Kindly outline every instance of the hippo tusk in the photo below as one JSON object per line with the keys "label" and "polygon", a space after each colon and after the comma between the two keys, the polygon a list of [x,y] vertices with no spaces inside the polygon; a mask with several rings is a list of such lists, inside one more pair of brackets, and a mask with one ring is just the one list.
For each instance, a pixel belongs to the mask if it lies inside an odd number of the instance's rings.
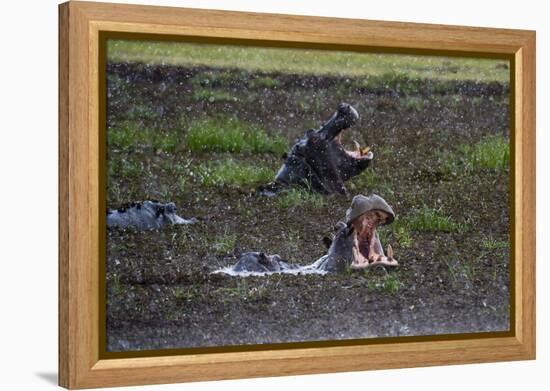
{"label": "hippo tusk", "polygon": [[392,260],[394,255],[393,252],[392,246],[389,244],[388,243],[387,250],[387,258],[390,260]]}
{"label": "hippo tusk", "polygon": [[356,151],[361,155],[362,153],[360,144],[355,140],[353,140],[353,142],[355,146]]}

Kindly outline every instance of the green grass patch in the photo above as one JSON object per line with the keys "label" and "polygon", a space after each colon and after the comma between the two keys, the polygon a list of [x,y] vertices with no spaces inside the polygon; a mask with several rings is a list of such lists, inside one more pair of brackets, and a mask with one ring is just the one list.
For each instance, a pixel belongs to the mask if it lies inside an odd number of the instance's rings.
{"label": "green grass patch", "polygon": [[268,182],[273,179],[275,172],[269,168],[264,166],[258,165],[251,166],[251,165],[238,162],[230,158],[228,159],[198,167],[198,177],[202,185],[209,186],[222,186],[227,185],[240,187],[254,185]]}
{"label": "green grass patch", "polygon": [[509,167],[510,159],[510,150],[509,143],[503,136],[488,136],[481,141],[471,146],[467,145],[463,146],[462,150],[467,167],[497,170],[503,170]]}
{"label": "green grass patch", "polygon": [[280,86],[280,82],[273,78],[268,76],[258,76],[251,81],[251,85],[252,87],[263,88],[272,89],[276,88]]}
{"label": "green grass patch", "polygon": [[108,128],[107,133],[107,142],[111,148],[127,151],[131,149],[142,150],[148,148],[152,148],[156,150],[161,150],[167,152],[175,152],[181,147],[181,142],[179,132],[156,130],[158,129],[142,128],[135,123],[127,122]]}
{"label": "green grass patch", "polygon": [[477,268],[472,260],[461,260],[454,258],[450,259],[443,259],[443,261],[446,265],[449,271],[449,275],[454,283],[459,282],[463,280],[469,281],[473,281],[475,278],[477,273],[476,272]]}
{"label": "green grass patch", "polygon": [[508,249],[510,244],[506,241],[501,241],[493,239],[487,238],[483,239],[481,244],[483,249],[487,250],[491,250]]}
{"label": "green grass patch", "polygon": [[[392,178],[383,176],[381,172],[372,167],[368,167],[366,170],[346,183],[346,187],[351,191],[357,193],[362,193],[373,192],[383,197],[392,197],[395,193],[392,184]],[[376,157],[377,152],[375,152]],[[381,153],[377,155],[383,154]]]}
{"label": "green grass patch", "polygon": [[457,152],[449,152],[439,158],[439,166],[443,173],[449,174],[463,171],[470,172],[478,169],[483,170],[504,171],[510,166],[510,146],[508,140],[499,134],[486,137],[477,143],[470,145],[466,144],[459,147]]}
{"label": "green grass patch", "polygon": [[[458,58],[447,57],[392,54],[360,53],[332,50],[312,50],[280,48],[251,47],[247,46],[145,41],[125,40],[109,40],[107,46],[107,57],[109,62],[135,62],[149,64],[162,64],[182,66],[204,66],[239,69],[249,72],[275,72],[305,74],[334,75],[356,77],[381,77],[379,84],[391,82],[403,84],[402,75],[406,75],[411,78],[446,80],[468,80],[509,82],[509,61],[492,59]],[[209,84],[215,83],[219,80],[208,79]]]}
{"label": "green grass patch", "polygon": [[409,111],[416,111],[420,112],[423,111],[426,106],[427,102],[426,98],[415,96],[408,96],[403,100],[403,104],[405,108]]}
{"label": "green grass patch", "polygon": [[193,91],[193,100],[200,101],[204,100],[210,102],[210,103],[219,102],[235,101],[237,98],[227,92],[213,89],[209,89],[203,88],[205,89],[198,89]]}
{"label": "green grass patch", "polygon": [[124,288],[119,275],[115,274],[114,273],[111,280],[110,280],[112,291],[115,295],[120,295],[120,294],[124,293]]}
{"label": "green grass patch", "polygon": [[212,152],[253,153],[271,153],[282,154],[286,152],[288,148],[287,142],[284,138],[277,136],[272,138],[262,129],[247,123],[233,119],[224,120],[216,119],[206,119],[193,122],[187,130],[185,138],[185,144],[190,151],[197,152]]}
{"label": "green grass patch", "polygon": [[379,90],[388,90],[397,91],[403,94],[414,94],[418,93],[420,89],[426,87],[426,80],[423,78],[417,78],[407,72],[397,72],[388,72],[377,75],[370,75],[364,78],[358,78],[355,83],[356,87],[361,88],[365,88]]}
{"label": "green grass patch", "polygon": [[396,273],[388,273],[390,274],[386,275],[382,282],[384,291],[391,294],[396,294],[399,290],[401,286],[401,283]]}
{"label": "green grass patch", "polygon": [[143,175],[144,169],[142,162],[129,159],[122,158],[117,155],[116,157],[110,157],[108,163],[108,174],[110,178],[116,177],[120,177],[128,179],[135,179]]}
{"label": "green grass patch", "polygon": [[178,286],[173,289],[173,293],[174,297],[177,301],[190,301],[196,297],[196,294],[192,288],[193,287],[188,287],[185,289],[182,287]]}
{"label": "green grass patch", "polygon": [[237,238],[235,234],[230,233],[226,231],[223,235],[216,236],[212,244],[212,248],[216,251],[216,253],[220,255],[224,255],[232,251],[235,247],[236,242]]}
{"label": "green grass patch", "polygon": [[372,292],[378,291],[382,291],[389,294],[397,294],[400,289],[402,284],[397,273],[393,272],[388,273],[383,276],[376,275],[372,270],[366,269],[363,275],[367,281],[367,289]]}
{"label": "green grass patch", "polygon": [[410,229],[425,232],[458,232],[466,228],[465,226],[454,221],[451,217],[446,215],[439,209],[435,209],[424,206],[417,210],[410,216],[406,220],[406,224]]}
{"label": "green grass patch", "polygon": [[293,188],[279,195],[276,199],[276,203],[279,208],[284,209],[291,208],[295,208],[307,205],[311,206],[315,208],[322,208],[325,204],[325,198],[320,194],[303,189],[295,189]]}
{"label": "green grass patch", "polygon": [[190,83],[196,88],[204,87],[213,88],[224,87],[228,87],[232,82],[241,78],[240,72],[234,72],[230,70],[209,70],[204,72],[201,72],[194,76],[190,79]]}
{"label": "green grass patch", "polygon": [[401,225],[397,225],[393,232],[394,237],[398,245],[403,248],[408,248],[412,246],[413,241],[409,231],[405,226]]}
{"label": "green grass patch", "polygon": [[388,243],[395,247],[396,245],[400,248],[409,248],[412,246],[413,242],[409,227],[399,218],[396,218],[392,224],[386,226],[382,226],[377,229],[378,234],[380,239],[382,243]]}
{"label": "green grass patch", "polygon": [[288,250],[289,255],[290,254],[294,254],[299,253],[303,238],[299,231],[292,229],[288,229],[288,230],[285,235],[285,246]]}

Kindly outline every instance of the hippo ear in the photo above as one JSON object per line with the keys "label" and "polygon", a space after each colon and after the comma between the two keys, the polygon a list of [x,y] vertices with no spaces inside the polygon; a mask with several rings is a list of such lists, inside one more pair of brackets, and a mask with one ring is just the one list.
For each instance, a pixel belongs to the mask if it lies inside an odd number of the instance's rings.
{"label": "hippo ear", "polygon": [[337,231],[341,229],[346,228],[347,226],[344,222],[340,221],[335,225],[334,230]]}
{"label": "hippo ear", "polygon": [[259,255],[259,259],[258,261],[260,264],[265,266],[269,264],[269,258],[264,254],[266,253],[260,252]]}

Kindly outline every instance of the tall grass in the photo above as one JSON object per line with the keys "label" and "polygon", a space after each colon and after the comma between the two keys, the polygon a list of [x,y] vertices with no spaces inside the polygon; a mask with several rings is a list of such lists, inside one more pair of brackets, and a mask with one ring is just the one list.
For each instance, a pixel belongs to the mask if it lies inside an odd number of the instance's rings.
{"label": "tall grass", "polygon": [[504,137],[500,135],[491,135],[474,144],[466,144],[459,147],[457,152],[450,152],[440,157],[440,169],[447,173],[451,173],[459,171],[464,171],[468,172],[476,170],[484,170],[502,171],[509,167],[510,163],[510,148],[509,141]]}
{"label": "tall grass", "polygon": [[496,239],[487,238],[482,240],[481,245],[483,249],[489,250],[493,250],[508,249],[509,247],[509,242],[496,240]]}
{"label": "tall grass", "polygon": [[141,149],[152,148],[156,150],[159,149],[168,152],[175,152],[181,145],[180,135],[176,132],[170,131],[164,131],[156,129],[143,128],[134,123],[122,123],[116,126],[108,128],[107,135],[107,141],[110,146],[120,150]]}
{"label": "tall grass", "polygon": [[[251,47],[244,46],[166,42],[119,40],[108,40],[107,57],[109,62],[136,62],[148,64],[165,64],[183,66],[207,66],[219,68],[235,68],[253,72],[257,71],[302,74],[328,74],[342,76],[361,76],[368,77],[406,74],[414,78],[446,80],[471,80],[508,82],[509,78],[508,60],[461,58],[452,58],[440,56],[428,56],[393,54],[359,53],[331,50],[311,50],[279,48]],[[266,86],[270,85],[270,81],[264,80]]]}
{"label": "tall grass", "polygon": [[278,196],[276,202],[279,208],[283,209],[299,207],[305,205],[309,205],[315,208],[322,208],[325,204],[325,198],[318,193],[312,192],[305,189],[291,189]]}
{"label": "tall grass", "polygon": [[496,170],[502,170],[508,167],[510,162],[510,150],[509,143],[503,136],[489,136],[474,145],[466,145],[462,147],[462,151],[468,168],[480,168]]}
{"label": "tall grass", "polygon": [[406,218],[406,223],[409,229],[426,232],[455,232],[463,230],[465,226],[456,222],[449,216],[443,214],[440,209],[435,209],[424,206],[423,207],[414,212],[411,216]]}
{"label": "tall grass", "polygon": [[186,133],[185,140],[185,144],[190,151],[197,152],[206,152],[210,151],[221,152],[244,153],[275,153],[280,154],[285,153],[288,147],[286,140],[280,136],[271,137],[262,129],[234,119],[225,120],[215,119],[206,119],[191,123]]}
{"label": "tall grass", "polygon": [[207,101],[211,103],[215,102],[219,102],[230,101],[236,100],[236,97],[229,93],[224,91],[220,91],[212,89],[208,89],[196,89],[193,93],[193,100],[200,101]]}
{"label": "tall grass", "polygon": [[199,179],[202,185],[210,186],[214,185],[218,186],[229,185],[239,187],[254,185],[270,181],[274,176],[274,171],[264,166],[258,165],[253,166],[241,163],[229,158],[218,162],[199,167],[198,174]]}

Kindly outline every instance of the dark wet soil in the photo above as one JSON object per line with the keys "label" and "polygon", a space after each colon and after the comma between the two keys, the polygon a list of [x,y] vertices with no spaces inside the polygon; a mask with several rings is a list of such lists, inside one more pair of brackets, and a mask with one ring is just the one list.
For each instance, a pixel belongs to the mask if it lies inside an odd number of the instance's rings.
{"label": "dark wet soil", "polygon": [[[294,207],[281,207],[276,198],[257,196],[254,186],[205,186],[195,179],[198,165],[227,158],[228,153],[190,153],[183,141],[170,151],[139,144],[126,149],[108,146],[109,161],[122,160],[133,169],[110,172],[107,205],[114,208],[127,202],[149,199],[176,202],[180,216],[199,218],[201,223],[145,232],[113,230],[107,233],[107,350],[114,351],[272,343],[336,339],[509,330],[509,247],[486,246],[487,241],[508,242],[509,212],[509,171],[444,169],[445,157],[459,153],[461,145],[475,143],[488,135],[501,134],[508,137],[509,117],[508,86],[495,83],[418,81],[370,86],[361,79],[273,74],[256,75],[236,70],[112,64],[108,65],[108,127],[129,125],[182,137],[191,122],[213,116],[230,116],[262,126],[268,134],[285,136],[289,146],[310,127],[318,127],[343,100],[354,105],[362,116],[359,124],[345,133],[343,142],[351,147],[352,138],[371,146],[376,158],[368,173],[346,183],[351,197],[329,196],[321,206],[308,203]],[[334,224],[343,218],[354,194],[375,192],[385,198],[400,218],[405,219],[423,206],[438,209],[464,228],[448,232],[426,232],[410,229],[411,243],[400,243],[391,226],[381,232],[383,245],[391,243],[401,267],[387,274],[381,270],[326,275],[249,277],[243,278],[212,274],[215,269],[233,264],[241,251],[277,253],[292,263],[307,264],[324,254],[323,237],[331,235]],[[274,154],[232,154],[235,160],[252,165],[263,164],[276,171],[283,160]],[[199,98],[193,93],[201,88],[226,93],[224,98]]]}

